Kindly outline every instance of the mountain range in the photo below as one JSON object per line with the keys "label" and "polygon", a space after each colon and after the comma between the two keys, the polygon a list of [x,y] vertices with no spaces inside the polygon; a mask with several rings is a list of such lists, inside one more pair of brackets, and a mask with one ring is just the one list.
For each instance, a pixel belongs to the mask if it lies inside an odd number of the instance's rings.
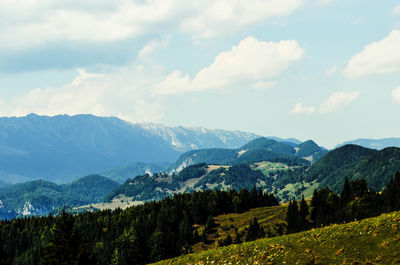
{"label": "mountain range", "polygon": [[381,150],[388,147],[400,147],[400,138],[394,138],[374,139],[369,139],[361,138],[363,139],[359,139],[348,141],[347,141],[337,146],[338,147],[350,144],[358,145],[364,147],[374,149]]}
{"label": "mountain range", "polygon": [[[222,148],[236,148],[259,136],[249,133],[237,131],[213,130],[202,128],[169,127],[149,123],[135,124],[113,117],[99,117],[91,115],[78,115],[74,116],[60,115],[51,117],[31,114],[24,117],[6,117],[0,118],[0,181],[14,183],[39,179],[60,183],[65,183],[94,172],[102,172],[129,167],[134,163],[172,163],[184,152],[194,149],[215,147]],[[126,178],[121,180],[119,175],[116,179],[123,182]],[[141,169],[137,172],[141,172],[147,169]]]}

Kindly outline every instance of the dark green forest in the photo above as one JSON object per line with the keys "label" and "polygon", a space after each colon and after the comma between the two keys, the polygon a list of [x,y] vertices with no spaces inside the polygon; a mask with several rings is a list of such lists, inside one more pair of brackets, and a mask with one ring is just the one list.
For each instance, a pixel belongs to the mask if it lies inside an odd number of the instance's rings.
{"label": "dark green forest", "polygon": [[19,218],[0,222],[1,264],[105,264],[143,264],[180,255],[191,251],[191,245],[202,238],[193,227],[194,224],[206,224],[210,217],[225,213],[242,212],[257,207],[279,205],[273,194],[268,194],[254,188],[250,191],[243,189],[238,192],[234,190],[226,191],[210,191],[196,192],[192,194],[178,194],[156,202],[150,202],[124,210],[89,212],[72,216],[63,211],[59,216]]}

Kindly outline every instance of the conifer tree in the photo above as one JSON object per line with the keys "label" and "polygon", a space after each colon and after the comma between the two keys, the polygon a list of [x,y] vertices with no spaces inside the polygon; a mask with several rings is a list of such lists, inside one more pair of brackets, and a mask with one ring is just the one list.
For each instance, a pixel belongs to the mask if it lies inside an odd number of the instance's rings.
{"label": "conifer tree", "polygon": [[309,228],[309,223],[307,219],[307,217],[309,214],[309,208],[306,201],[305,202],[304,195],[302,195],[302,198],[300,204],[300,209],[299,213],[300,219],[300,223],[299,225],[301,230],[305,230]]}
{"label": "conifer tree", "polygon": [[250,223],[246,236],[246,241],[253,241],[260,238],[265,237],[265,234],[263,229],[259,224],[257,218],[254,217],[254,218]]}
{"label": "conifer tree", "polygon": [[294,199],[294,201],[290,201],[288,207],[286,218],[286,220],[288,224],[288,232],[291,233],[296,232],[299,230],[299,226],[298,222],[299,218],[299,212],[297,203]]}
{"label": "conifer tree", "polygon": [[342,207],[347,205],[353,198],[353,193],[352,186],[348,180],[348,179],[346,176],[345,179],[342,191],[341,190],[340,198],[342,206]]}

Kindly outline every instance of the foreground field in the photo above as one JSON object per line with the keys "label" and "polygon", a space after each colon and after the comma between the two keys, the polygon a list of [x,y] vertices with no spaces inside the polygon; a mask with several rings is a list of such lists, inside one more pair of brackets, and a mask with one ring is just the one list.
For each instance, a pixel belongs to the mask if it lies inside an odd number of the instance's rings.
{"label": "foreground field", "polygon": [[295,234],[259,240],[198,253],[183,256],[172,259],[159,262],[160,265],[165,264],[400,264],[400,212],[394,212],[377,217],[340,225],[336,225]]}

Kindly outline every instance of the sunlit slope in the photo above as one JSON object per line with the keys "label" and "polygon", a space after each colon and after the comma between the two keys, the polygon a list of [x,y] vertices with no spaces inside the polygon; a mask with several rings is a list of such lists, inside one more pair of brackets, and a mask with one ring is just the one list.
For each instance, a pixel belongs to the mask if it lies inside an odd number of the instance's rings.
{"label": "sunlit slope", "polygon": [[367,219],[346,224],[336,225],[295,234],[260,240],[226,247],[194,254],[187,255],[164,261],[159,262],[158,264],[396,264],[400,262],[400,211],[388,214],[384,214],[378,217]]}

